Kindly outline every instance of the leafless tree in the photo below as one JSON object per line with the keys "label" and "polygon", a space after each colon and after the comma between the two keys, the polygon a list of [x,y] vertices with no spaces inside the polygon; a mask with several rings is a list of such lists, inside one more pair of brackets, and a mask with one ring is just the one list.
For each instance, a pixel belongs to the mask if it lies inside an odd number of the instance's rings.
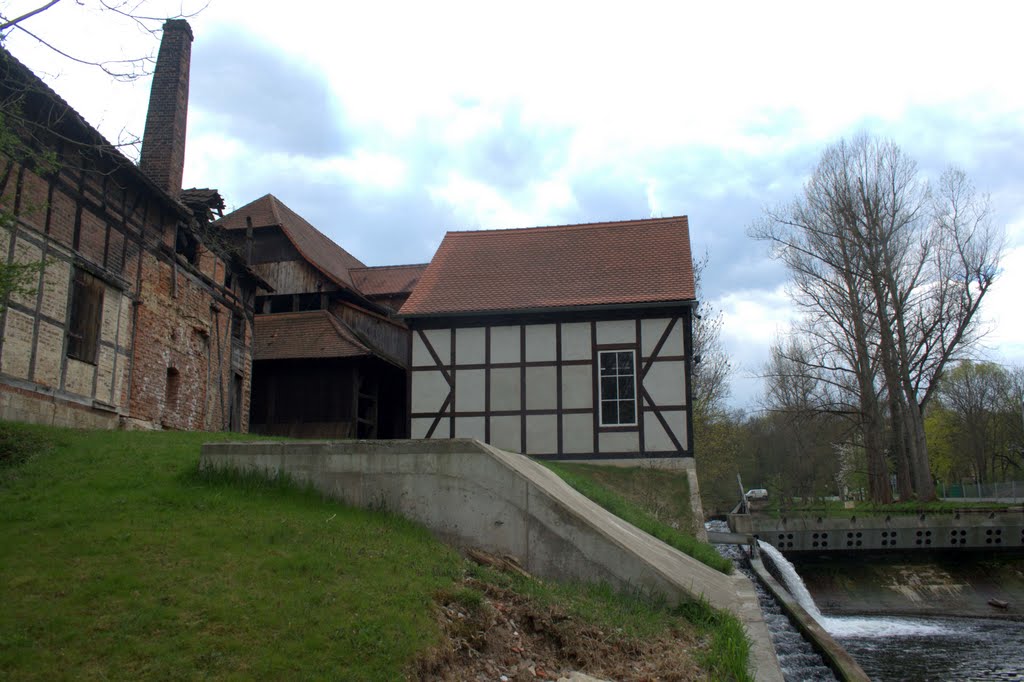
{"label": "leafless tree", "polygon": [[[717,309],[708,302],[702,301],[693,325],[693,354],[695,359],[692,377],[692,392],[697,409],[702,412],[704,417],[725,410],[725,402],[730,392],[729,380],[732,370],[732,364],[721,338],[721,333],[724,322],[722,311]],[[706,252],[693,266],[696,292],[699,301],[703,298],[703,275],[709,263],[709,256]]]}
{"label": "leafless tree", "polygon": [[980,332],[976,314],[995,277],[1003,245],[1001,233],[992,226],[987,197],[978,195],[961,170],[946,171],[935,190],[919,174],[915,163],[892,142],[861,135],[850,142],[842,141],[826,150],[801,196],[790,205],[770,211],[750,229],[753,237],[769,242],[774,256],[784,261],[792,274],[794,299],[803,313],[801,329],[811,340],[808,362],[838,387],[854,390],[869,467],[869,492],[875,501],[887,501],[885,450],[892,458],[902,498],[933,499],[934,491],[924,435],[923,412],[945,367],[976,340]]}

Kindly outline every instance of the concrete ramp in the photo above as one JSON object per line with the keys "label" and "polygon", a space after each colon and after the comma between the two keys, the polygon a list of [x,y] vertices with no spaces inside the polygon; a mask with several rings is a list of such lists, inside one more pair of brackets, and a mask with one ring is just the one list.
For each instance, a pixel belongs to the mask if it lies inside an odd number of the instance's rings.
{"label": "concrete ramp", "polygon": [[752,584],[742,574],[725,575],[667,545],[608,512],[574,490],[551,471],[527,457],[493,448],[476,440],[403,440],[399,441],[279,442],[213,443],[202,447],[201,466],[287,475],[301,484],[308,483],[324,494],[354,506],[387,509],[423,524],[444,540],[460,546],[471,546],[514,557],[531,573],[548,579],[606,582],[619,588],[662,594],[672,602],[700,598],[737,616],[747,626],[758,681],[783,679]]}

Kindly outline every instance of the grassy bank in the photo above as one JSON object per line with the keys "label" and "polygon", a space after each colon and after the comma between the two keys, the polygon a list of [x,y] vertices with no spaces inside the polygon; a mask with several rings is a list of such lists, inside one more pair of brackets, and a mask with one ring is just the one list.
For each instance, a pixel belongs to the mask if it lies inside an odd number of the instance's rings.
{"label": "grassy bank", "polygon": [[602,507],[644,531],[709,566],[727,574],[733,571],[732,562],[723,557],[709,544],[696,539],[692,530],[695,522],[690,505],[689,487],[685,473],[661,470],[645,467],[609,467],[596,465],[546,461],[542,463],[556,473],[572,487]]}
{"label": "grassy bank", "polygon": [[683,656],[686,678],[745,679],[746,643],[734,620],[697,603],[673,608],[641,596],[616,594],[602,587],[554,585],[477,568],[435,540],[423,528],[392,515],[349,508],[287,483],[248,476],[200,473],[197,468],[199,445],[207,441],[239,437],[234,434],[87,432],[0,424],[0,647],[0,678],[14,679],[142,678],[146,679],[213,678],[394,680],[416,675],[424,659],[451,645],[438,621],[438,605],[449,597],[485,610],[490,589],[510,589],[529,604],[550,605],[608,636],[616,651],[628,652],[645,638],[661,637],[688,643]]}

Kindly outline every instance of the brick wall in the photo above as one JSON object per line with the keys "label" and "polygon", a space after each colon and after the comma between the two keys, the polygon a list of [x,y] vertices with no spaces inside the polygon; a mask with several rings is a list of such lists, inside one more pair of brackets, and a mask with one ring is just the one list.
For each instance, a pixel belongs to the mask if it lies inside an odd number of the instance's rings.
{"label": "brick wall", "polygon": [[[173,253],[175,229],[196,229],[190,218],[140,182],[136,168],[83,167],[79,155],[66,159],[58,172],[43,176],[14,161],[0,157],[0,204],[18,218],[9,229],[0,229],[0,257],[7,262],[42,263],[30,293],[11,296],[0,314],[0,392],[0,418],[80,426],[113,426],[121,419],[144,425],[180,429],[226,429],[230,423],[234,373],[242,375],[242,429],[247,428],[251,330],[247,321],[240,363],[232,364],[231,319],[236,312],[252,320],[238,293],[223,287],[226,263],[213,249],[201,248],[198,268]],[[104,282],[97,351],[93,363],[68,357],[67,345],[74,274],[79,267]]]}

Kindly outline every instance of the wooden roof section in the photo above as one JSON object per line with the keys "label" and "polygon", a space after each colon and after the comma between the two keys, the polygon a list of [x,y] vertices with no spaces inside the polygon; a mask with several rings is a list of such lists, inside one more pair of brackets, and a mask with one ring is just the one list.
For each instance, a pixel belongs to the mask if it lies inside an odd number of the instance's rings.
{"label": "wooden roof section", "polygon": [[253,349],[253,360],[353,357],[375,355],[372,351],[330,313],[324,310],[256,315]]}
{"label": "wooden roof section", "polygon": [[302,257],[319,270],[337,285],[348,288],[354,287],[350,270],[357,268],[367,268],[364,264],[342,248],[272,194],[267,194],[225,216],[215,223],[228,230],[245,230],[250,226],[254,228],[279,227]]}
{"label": "wooden roof section", "polygon": [[402,316],[414,316],[553,309],[582,306],[688,301],[696,299],[687,216],[639,220],[486,231],[448,232],[402,310]]}
{"label": "wooden roof section", "polygon": [[354,284],[360,292],[367,296],[395,295],[411,292],[429,264],[418,264],[354,268],[349,271]]}

